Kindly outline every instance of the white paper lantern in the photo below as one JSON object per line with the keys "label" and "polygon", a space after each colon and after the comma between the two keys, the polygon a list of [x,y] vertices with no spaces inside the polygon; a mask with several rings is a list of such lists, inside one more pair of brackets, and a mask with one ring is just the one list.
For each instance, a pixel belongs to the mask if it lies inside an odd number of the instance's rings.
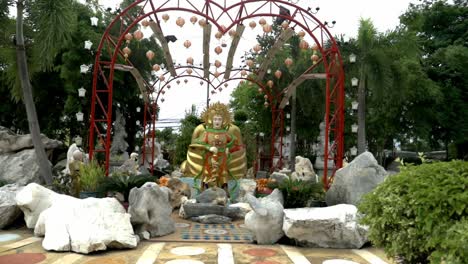
{"label": "white paper lantern", "polygon": [[358,109],[358,105],[359,105],[357,101],[353,101],[351,104],[352,106],[352,110],[357,110]]}
{"label": "white paper lantern", "polygon": [[286,115],[287,120],[288,119],[292,118],[291,117],[291,116],[288,112]]}
{"label": "white paper lantern", "polygon": [[92,27],[93,26],[97,26],[98,24],[99,19],[98,18],[93,16],[93,17],[90,18],[91,22]]}
{"label": "white paper lantern", "polygon": [[137,127],[138,126],[140,125],[140,121],[138,119],[136,122]]}
{"label": "white paper lantern", "polygon": [[290,132],[288,131],[290,131],[290,127],[288,125],[286,128],[286,131]]}
{"label": "white paper lantern", "polygon": [[85,97],[86,89],[85,89],[82,87],[78,89],[78,93],[79,97]]}
{"label": "white paper lantern", "polygon": [[83,74],[88,72],[89,71],[89,67],[88,65],[82,64],[80,67],[80,72],[83,73]]}
{"label": "white paper lantern", "polygon": [[141,93],[139,96],[139,99],[143,99],[143,95]]}
{"label": "white paper lantern", "polygon": [[355,63],[356,61],[356,55],[352,53],[352,54],[349,55],[349,59],[350,63]]}
{"label": "white paper lantern", "polygon": [[84,46],[85,49],[90,50],[93,44],[90,40],[86,40]]}
{"label": "white paper lantern", "polygon": [[352,156],[356,156],[357,154],[357,149],[354,145],[350,150],[350,152]]}
{"label": "white paper lantern", "polygon": [[353,124],[351,127],[353,133],[357,133],[358,129],[358,125],[357,124]]}
{"label": "white paper lantern", "polygon": [[352,86],[354,87],[358,86],[358,84],[359,80],[355,77],[354,76],[351,80]]}
{"label": "white paper lantern", "polygon": [[138,112],[142,111],[141,110],[141,107],[137,107],[136,110]]}
{"label": "white paper lantern", "polygon": [[137,153],[140,149],[140,147],[139,146],[135,146],[135,150]]}
{"label": "white paper lantern", "polygon": [[77,113],[76,112],[76,117],[77,121],[82,122],[83,121],[83,117],[84,115],[81,111]]}

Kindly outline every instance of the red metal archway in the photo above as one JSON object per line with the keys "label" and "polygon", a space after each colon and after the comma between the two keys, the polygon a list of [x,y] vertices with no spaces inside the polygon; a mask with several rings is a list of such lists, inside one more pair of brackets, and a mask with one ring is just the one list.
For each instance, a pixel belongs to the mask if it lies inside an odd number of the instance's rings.
{"label": "red metal archway", "polygon": [[[129,60],[125,60],[121,47],[125,40],[125,35],[133,29],[137,28],[142,21],[148,19],[160,29],[160,19],[165,12],[182,11],[196,16],[205,19],[210,28],[213,27],[224,34],[230,31],[233,27],[242,25],[245,20],[262,17],[277,17],[289,21],[289,28],[293,30],[300,29],[312,38],[321,59],[313,64],[290,85],[278,93],[268,95],[272,114],[272,131],[270,159],[273,160],[278,153],[279,164],[276,166],[281,166],[282,154],[283,110],[289,98],[298,84],[307,79],[321,78],[325,80],[325,121],[324,172],[323,179],[325,187],[328,188],[335,171],[342,166],[344,142],[344,77],[343,64],[337,44],[325,25],[307,10],[289,2],[280,0],[245,0],[229,5],[224,0],[222,5],[213,0],[198,1],[192,0],[169,0],[165,1],[145,0],[137,0],[115,17],[104,33],[97,50],[93,73],[93,82],[89,139],[89,151],[91,159],[95,152],[105,152],[107,172],[109,167],[110,141],[112,122],[112,100],[114,72],[119,61],[125,61],[128,65],[133,66]],[[155,92],[154,85],[146,80],[142,80],[145,90],[145,127],[147,122],[147,113],[154,122],[156,117],[157,99],[151,102],[149,95]],[[263,78],[266,68],[258,67],[255,72],[258,78],[254,80],[263,90],[268,91],[266,82]],[[168,60],[168,68],[172,79],[177,79],[177,74],[171,60]],[[328,175],[328,165],[330,160],[334,160],[332,174]],[[104,143],[102,150],[95,147],[96,139]],[[205,71],[204,79],[210,83],[209,75]],[[320,65],[324,72],[316,72]],[[279,12],[285,8],[290,12]],[[165,53],[166,59],[171,54]],[[332,143],[328,144],[332,137]],[[114,32],[117,27],[118,33]]]}

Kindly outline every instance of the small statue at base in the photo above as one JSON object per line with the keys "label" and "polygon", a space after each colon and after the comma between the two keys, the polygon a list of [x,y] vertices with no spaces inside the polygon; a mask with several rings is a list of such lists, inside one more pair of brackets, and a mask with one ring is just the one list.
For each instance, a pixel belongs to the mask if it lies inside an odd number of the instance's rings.
{"label": "small statue at base", "polygon": [[245,176],[247,166],[245,149],[239,127],[231,123],[230,114],[227,105],[219,103],[215,103],[208,108],[202,115],[204,123],[196,127],[192,135],[192,139],[187,154],[187,160],[182,164],[181,168],[185,175],[197,178],[201,177],[202,183],[201,189],[203,190],[209,187],[216,186],[227,190],[227,182],[231,179],[235,180]]}
{"label": "small statue at base", "polygon": [[73,159],[69,164],[70,175],[71,181],[71,195],[75,197],[79,197],[80,189],[81,189],[80,176],[80,167],[83,166],[83,154],[80,150],[75,150],[73,153]]}

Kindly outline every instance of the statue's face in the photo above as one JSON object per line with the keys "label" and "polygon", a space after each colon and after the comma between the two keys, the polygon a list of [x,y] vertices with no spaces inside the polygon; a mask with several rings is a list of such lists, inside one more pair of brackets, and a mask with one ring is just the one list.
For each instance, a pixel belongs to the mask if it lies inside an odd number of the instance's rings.
{"label": "statue's face", "polygon": [[219,115],[215,115],[213,118],[213,128],[216,129],[221,129],[222,127],[223,121],[223,117]]}

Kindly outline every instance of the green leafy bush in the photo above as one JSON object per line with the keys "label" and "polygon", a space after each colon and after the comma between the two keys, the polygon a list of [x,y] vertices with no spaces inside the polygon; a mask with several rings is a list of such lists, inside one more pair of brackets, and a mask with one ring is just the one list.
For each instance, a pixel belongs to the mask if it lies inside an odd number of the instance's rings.
{"label": "green leafy bush", "polygon": [[431,254],[430,259],[432,263],[444,263],[449,264],[468,263],[468,218],[464,218],[464,219],[455,224],[448,230],[439,247]]}
{"label": "green leafy bush", "polygon": [[[307,207],[312,200],[319,201],[323,201],[324,195],[323,188],[321,184],[299,180],[285,180],[276,187],[282,192],[284,199],[284,208],[298,208]],[[270,188],[274,189],[276,186],[269,185]]]}
{"label": "green leafy bush", "polygon": [[80,168],[80,181],[81,191],[92,192],[96,192],[98,188],[98,187],[105,178],[105,169],[99,165],[96,161],[92,160],[87,164],[82,165]]}
{"label": "green leafy bush", "polygon": [[129,202],[128,201],[129,194],[132,188],[137,187],[141,187],[144,183],[149,182],[155,182],[156,177],[149,175],[131,175],[124,173],[115,173],[111,176],[107,177],[103,180],[99,186],[99,191],[105,193],[110,191],[119,192],[124,196],[125,202]]}
{"label": "green leafy bush", "polygon": [[[443,163],[424,164],[419,166],[410,166],[402,167],[400,173],[389,178],[372,192],[363,197],[359,209],[363,214],[362,223],[370,227],[369,238],[376,246],[383,247],[388,255],[392,257],[399,256],[409,263],[429,263],[429,256],[444,245],[450,250],[456,251],[446,239],[449,234],[456,236],[450,228],[468,216],[468,162],[458,161]],[[467,243],[461,240],[456,243]],[[444,255],[447,259],[453,256]],[[441,263],[435,260],[431,263]],[[463,238],[460,234],[459,238]]]}

